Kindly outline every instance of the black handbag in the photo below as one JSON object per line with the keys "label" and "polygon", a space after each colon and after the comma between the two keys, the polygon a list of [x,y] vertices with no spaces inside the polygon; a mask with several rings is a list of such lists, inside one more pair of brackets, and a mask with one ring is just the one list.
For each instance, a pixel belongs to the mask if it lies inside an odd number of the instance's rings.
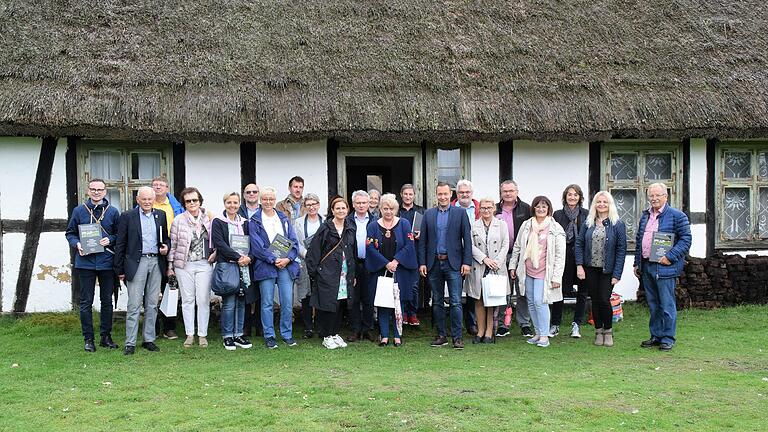
{"label": "black handbag", "polygon": [[239,292],[240,290],[241,279],[239,266],[235,263],[227,262],[220,262],[216,264],[213,273],[211,283],[211,289],[216,295],[223,296],[231,295]]}

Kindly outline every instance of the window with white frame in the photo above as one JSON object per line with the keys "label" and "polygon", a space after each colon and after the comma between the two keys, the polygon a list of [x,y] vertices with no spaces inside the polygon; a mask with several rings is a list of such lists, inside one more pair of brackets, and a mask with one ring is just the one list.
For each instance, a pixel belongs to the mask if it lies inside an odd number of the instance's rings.
{"label": "window with white frame", "polygon": [[105,179],[107,190],[107,199],[111,205],[121,211],[134,207],[136,193],[139,187],[150,186],[154,177],[161,176],[168,178],[172,188],[172,153],[171,144],[159,142],[149,143],[116,142],[111,141],[82,140],[78,146],[78,172],[79,176],[78,187],[80,197],[87,197],[86,190],[89,179],[100,178]]}
{"label": "window with white frame", "polygon": [[446,182],[451,186],[451,190],[455,191],[456,185],[459,180],[469,177],[469,145],[465,144],[432,144],[428,146],[427,168],[427,200],[428,206],[433,205],[435,188],[438,182]]}
{"label": "window with white frame", "polygon": [[716,247],[727,248],[749,247],[764,248],[768,247],[768,141],[752,142],[723,142],[718,146],[716,162],[717,168],[716,209],[717,214],[716,221]]}
{"label": "window with white frame", "polygon": [[642,211],[649,207],[646,191],[650,184],[661,182],[668,186],[668,203],[679,209],[681,205],[682,175],[681,148],[680,143],[668,142],[627,142],[606,142],[602,147],[602,160],[604,164],[601,179],[601,189],[609,191],[613,197],[621,220],[626,224],[628,247],[634,250],[637,227]]}

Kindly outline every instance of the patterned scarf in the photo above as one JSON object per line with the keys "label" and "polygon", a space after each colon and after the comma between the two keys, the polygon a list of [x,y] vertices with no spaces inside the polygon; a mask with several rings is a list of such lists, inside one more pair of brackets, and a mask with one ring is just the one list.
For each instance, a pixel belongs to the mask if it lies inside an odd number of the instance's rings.
{"label": "patterned scarf", "polygon": [[539,238],[542,233],[546,231],[547,236],[552,217],[548,216],[539,224],[534,216],[530,219],[531,225],[530,232],[525,251],[524,259],[530,259],[534,269],[538,269],[541,253],[541,248],[539,242]]}
{"label": "patterned scarf", "polygon": [[572,209],[568,206],[564,206],[563,210],[565,214],[569,218],[569,223],[565,230],[567,243],[572,243],[578,234],[578,218],[580,213],[581,207],[576,207]]}

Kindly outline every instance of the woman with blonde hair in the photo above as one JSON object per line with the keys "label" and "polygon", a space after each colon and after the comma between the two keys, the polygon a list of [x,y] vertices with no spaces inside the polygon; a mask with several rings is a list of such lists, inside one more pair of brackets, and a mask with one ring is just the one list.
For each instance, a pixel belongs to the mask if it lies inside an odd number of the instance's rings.
{"label": "woman with blonde hair", "polygon": [[595,327],[595,346],[614,346],[612,328],[612,308],[610,301],[613,288],[621,278],[625,262],[626,250],[626,226],[619,218],[612,194],[606,191],[600,191],[593,198],[586,223],[582,227],[576,240],[575,257],[577,268],[577,277],[585,281],[592,303],[592,310]]}

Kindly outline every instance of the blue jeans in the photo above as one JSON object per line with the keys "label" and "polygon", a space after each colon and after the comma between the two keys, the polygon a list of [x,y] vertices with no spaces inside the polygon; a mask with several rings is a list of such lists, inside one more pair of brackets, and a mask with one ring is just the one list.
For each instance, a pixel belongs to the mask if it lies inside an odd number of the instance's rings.
{"label": "blue jeans", "polygon": [[242,336],[243,334],[244,319],[245,313],[245,296],[240,296],[236,294],[232,294],[222,297],[221,322],[221,332],[223,338]]}
{"label": "blue jeans", "polygon": [[433,318],[438,331],[438,336],[446,336],[445,313],[445,308],[443,304],[444,292],[444,286],[446,282],[448,287],[450,311],[451,331],[452,338],[462,338],[462,306],[461,302],[462,284],[462,278],[459,271],[451,268],[448,260],[436,260],[428,275],[432,293],[432,306]]}
{"label": "blue jeans", "polygon": [[389,338],[390,333],[389,328],[390,324],[392,324],[394,331],[394,338],[400,338],[401,336],[397,329],[396,325],[396,321],[394,317],[394,309],[390,308],[386,308],[378,307],[378,317],[380,329],[380,333],[382,338]]}
{"label": "blue jeans", "polygon": [[85,340],[94,340],[94,333],[92,312],[95,293],[95,286],[97,278],[99,282],[100,312],[100,336],[110,335],[112,328],[113,307],[112,298],[115,275],[113,270],[101,270],[77,269],[80,282],[80,300],[79,309],[82,332]]}
{"label": "blue jeans", "polygon": [[642,267],[642,279],[647,301],[650,311],[650,317],[649,326],[651,338],[661,343],[674,344],[676,332],[676,301],[675,294],[676,278],[657,278],[659,264],[643,260]]}
{"label": "blue jeans", "polygon": [[526,277],[525,282],[525,297],[527,298],[528,309],[536,331],[536,335],[547,337],[551,334],[549,332],[550,322],[550,312],[548,304],[543,303],[544,285],[544,280]]}
{"label": "blue jeans", "polygon": [[292,317],[293,295],[293,281],[288,270],[284,269],[277,269],[277,278],[263,280],[259,281],[259,286],[261,297],[261,319],[263,330],[264,339],[275,337],[273,304],[274,304],[275,287],[277,284],[280,307],[280,317],[279,321],[281,337],[285,340],[292,338]]}

